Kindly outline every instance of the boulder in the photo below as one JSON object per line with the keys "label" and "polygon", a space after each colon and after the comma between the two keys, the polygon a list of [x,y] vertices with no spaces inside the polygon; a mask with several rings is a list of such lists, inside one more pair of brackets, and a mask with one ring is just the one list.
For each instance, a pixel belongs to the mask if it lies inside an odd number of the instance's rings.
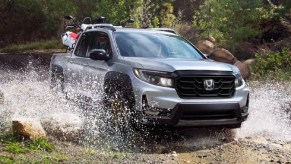
{"label": "boulder", "polygon": [[249,65],[249,66],[254,64],[256,62],[255,59],[248,59],[246,60],[242,63]]}
{"label": "boulder", "polygon": [[213,37],[211,36],[206,40],[212,41],[210,42],[215,43],[216,41],[217,40]]}
{"label": "boulder", "polygon": [[243,79],[247,79],[249,78],[251,74],[250,70],[249,65],[246,64],[239,61],[239,60],[235,60],[237,61],[233,64],[240,70],[241,76],[242,74]]}
{"label": "boulder", "polygon": [[42,127],[39,121],[34,119],[26,118],[22,118],[20,119],[13,119],[12,122],[12,128],[14,135],[19,135],[24,137],[27,138],[34,140],[35,139],[42,138],[46,137],[46,133]]}
{"label": "boulder", "polygon": [[72,113],[56,113],[47,116],[41,119],[41,123],[48,135],[52,136],[61,140],[70,141],[77,141],[82,133],[83,129],[83,122],[81,118],[77,115]]}
{"label": "boulder", "polygon": [[232,53],[227,50],[223,48],[215,48],[210,54],[209,58],[214,60],[217,61],[226,63],[235,65],[239,69],[241,74],[244,79],[248,79],[250,77],[251,73],[248,65],[239,61]]}
{"label": "boulder", "polygon": [[240,62],[232,53],[227,50],[223,48],[213,48],[216,46],[214,45],[215,39],[213,38],[209,38],[208,40],[204,40],[198,41],[197,45],[196,45],[199,50],[205,54],[208,54],[209,58],[215,61],[231,64],[235,65],[239,69],[241,74],[244,79],[248,79],[250,77],[251,73],[249,68],[249,64],[253,62],[249,61],[247,61],[244,63]]}
{"label": "boulder", "polygon": [[212,50],[209,55],[209,58],[214,60],[217,61],[226,63],[230,64],[234,64],[236,61],[237,60],[232,53],[227,50],[223,48],[216,48]]}
{"label": "boulder", "polygon": [[207,40],[200,40],[202,41],[198,41],[198,43],[196,45],[199,50],[203,53],[206,54],[211,54],[209,53],[213,50],[214,46],[214,45],[211,41]]}

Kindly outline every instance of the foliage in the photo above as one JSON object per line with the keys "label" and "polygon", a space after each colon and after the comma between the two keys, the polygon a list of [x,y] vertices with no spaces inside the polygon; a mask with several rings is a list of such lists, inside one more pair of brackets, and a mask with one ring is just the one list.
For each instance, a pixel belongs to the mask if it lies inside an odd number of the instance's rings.
{"label": "foliage", "polygon": [[[101,1],[97,4],[97,8],[93,15],[96,17],[101,15],[106,17],[108,22],[117,25],[123,25],[129,18],[133,18],[135,20],[134,27],[158,27],[162,25],[167,26],[171,26],[171,24],[175,18],[175,16],[173,13],[173,7],[171,3],[174,0],[121,0],[117,1]],[[159,22],[165,22],[164,23]]]}
{"label": "foliage", "polygon": [[173,14],[173,7],[171,3],[174,0],[118,0],[120,1],[112,0],[81,0],[77,1],[67,0],[4,0],[0,4],[0,19],[2,22],[3,26],[0,26],[0,48],[12,44],[17,44],[39,40],[47,40],[52,38],[59,37],[59,35],[64,29],[64,21],[63,16],[68,15],[76,16],[76,22],[80,22],[85,17],[89,17],[96,18],[100,16],[104,16],[107,18],[107,22],[116,25],[124,25],[128,18],[132,18],[136,21],[132,26],[139,27],[143,27],[147,26],[154,27],[158,27],[162,25],[166,26],[170,26],[175,17]]}
{"label": "foliage", "polygon": [[[41,4],[33,0],[4,0],[4,2],[1,1],[0,6],[0,21],[1,19],[0,34],[1,38],[0,42],[0,46],[8,43],[12,43],[21,40],[32,40],[32,38],[37,37],[37,38],[41,37],[41,31],[35,29],[41,29],[45,25],[43,21],[45,17],[44,13],[42,13],[41,8]],[[32,23],[36,21],[38,23]]]}
{"label": "foliage", "polygon": [[4,150],[13,153],[27,153],[33,151],[43,151],[50,152],[54,150],[55,150],[55,146],[46,139],[42,138],[37,139],[35,140],[27,141],[23,141],[21,137],[16,137],[11,134],[0,134],[0,144],[3,144],[4,146]]}
{"label": "foliage", "polygon": [[29,149],[32,150],[38,150],[51,152],[52,151],[55,149],[55,146],[46,139],[42,138],[41,138],[31,141],[29,145],[28,146]]}
{"label": "foliage", "polygon": [[11,164],[15,163],[13,159],[13,157],[2,155],[0,155],[0,163]]}
{"label": "foliage", "polygon": [[52,155],[45,155],[41,158],[43,158],[41,162],[39,163],[64,163],[64,161],[68,160],[68,158],[65,154],[61,153],[60,154]]}
{"label": "foliage", "polygon": [[[260,78],[270,78],[276,80],[290,80],[291,78],[291,50],[289,49],[284,49],[280,52],[276,52],[265,55],[256,54],[256,63],[253,68],[254,76],[255,79]],[[273,78],[278,78],[276,79]]]}
{"label": "foliage", "polygon": [[108,22],[118,25],[122,25],[130,16],[132,13],[132,11],[136,4],[139,0],[118,0],[120,1],[110,0],[106,1],[104,0],[100,0],[99,3],[96,4],[96,11],[93,13],[94,17],[103,16],[105,16]]}
{"label": "foliage", "polygon": [[162,10],[161,8],[160,15],[161,25],[167,27],[172,27],[173,25],[173,23],[176,17],[173,13],[174,9],[171,3],[163,3],[162,6]]}
{"label": "foliage", "polygon": [[266,21],[276,17],[281,9],[283,8],[282,5],[275,5],[270,1],[267,2],[270,4],[264,4],[262,0],[253,0],[250,4],[250,1],[240,0],[236,1],[230,0],[206,0],[204,4],[200,6],[199,11],[194,14],[194,18],[193,25],[196,30],[200,31],[203,37],[207,37],[212,36],[220,40],[225,40],[232,44],[254,38],[261,35],[265,31],[269,29],[269,27],[262,24]]}
{"label": "foliage", "polygon": [[5,146],[4,149],[5,150],[9,152],[16,153],[26,153],[30,150],[24,146],[23,143],[15,142],[17,143],[10,143]]}

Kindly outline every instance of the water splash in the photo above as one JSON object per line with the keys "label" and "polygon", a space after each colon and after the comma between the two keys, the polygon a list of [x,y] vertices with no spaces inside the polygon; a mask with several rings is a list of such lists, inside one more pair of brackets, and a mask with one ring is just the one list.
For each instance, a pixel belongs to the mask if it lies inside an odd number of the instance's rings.
{"label": "water splash", "polygon": [[250,103],[250,115],[247,121],[243,124],[242,128],[238,130],[238,137],[255,136],[261,136],[272,139],[285,140],[291,141],[291,133],[290,114],[288,114],[288,110],[291,110],[291,109],[287,107],[287,103],[291,101],[291,82],[286,82],[282,83],[276,82],[267,82],[263,84],[259,82],[252,82],[250,85],[251,90]]}
{"label": "water splash", "polygon": [[[48,76],[48,69],[45,67],[34,66],[34,61],[29,63],[25,69],[20,70],[0,69],[0,90],[4,92],[5,98],[5,103],[0,108],[0,131],[8,127],[12,118],[19,117],[27,117],[40,119],[51,114],[58,113],[71,113],[80,117],[83,123],[84,134],[79,138],[79,142],[85,145],[105,145],[109,147],[136,147],[140,149],[146,149],[153,146],[166,145],[185,147],[197,147],[217,144],[221,138],[229,137],[229,134],[212,132],[207,129],[191,129],[174,131],[164,130],[163,132],[156,133],[146,131],[134,132],[130,129],[126,135],[117,129],[112,129],[105,121],[108,116],[104,111],[97,99],[95,107],[90,107],[67,99],[63,94],[52,92],[49,87]],[[286,103],[291,101],[291,87],[290,83],[270,83],[260,84],[254,81],[250,86],[251,90],[250,113],[249,119],[243,124],[242,128],[237,130],[237,137],[240,138],[251,136],[261,136],[272,139],[287,140],[291,140],[290,113],[289,116],[283,108],[287,108]],[[100,93],[96,92],[95,98],[100,99]]]}
{"label": "water splash", "polygon": [[66,122],[80,126],[79,119],[75,119],[77,115],[82,121],[82,134],[75,141],[82,144],[89,145],[99,145],[111,147],[125,147],[128,143],[124,142],[124,134],[120,131],[109,126],[107,122],[108,112],[105,112],[100,102],[101,93],[97,89],[93,98],[93,107],[83,103],[80,103],[78,98],[74,99],[67,99],[66,95],[60,92],[51,91],[49,80],[48,68],[36,66],[34,65],[35,61],[31,61],[26,68],[18,70],[4,69],[6,68],[0,69],[0,89],[4,94],[5,103],[0,106],[0,131],[4,131],[11,126],[11,120],[15,119],[32,118],[39,120],[47,120],[53,118],[52,123],[60,123],[62,127],[67,127]]}

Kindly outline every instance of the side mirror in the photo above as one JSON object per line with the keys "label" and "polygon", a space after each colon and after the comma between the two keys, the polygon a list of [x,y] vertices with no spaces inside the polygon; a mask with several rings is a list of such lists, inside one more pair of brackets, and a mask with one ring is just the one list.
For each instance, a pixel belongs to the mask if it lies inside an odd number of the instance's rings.
{"label": "side mirror", "polygon": [[106,60],[104,61],[111,59],[111,57],[109,57],[104,49],[94,49],[90,51],[89,54],[89,58],[93,60]]}

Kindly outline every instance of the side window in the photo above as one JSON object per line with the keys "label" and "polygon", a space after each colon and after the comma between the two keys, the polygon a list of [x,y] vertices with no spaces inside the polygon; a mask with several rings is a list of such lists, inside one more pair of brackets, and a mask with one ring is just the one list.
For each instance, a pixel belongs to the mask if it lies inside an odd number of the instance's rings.
{"label": "side window", "polygon": [[104,49],[106,51],[107,55],[111,56],[112,55],[111,52],[112,52],[110,42],[109,36],[106,33],[102,32],[95,32],[92,39],[91,45],[89,49],[89,51],[93,49]]}
{"label": "side window", "polygon": [[82,35],[76,47],[75,53],[73,53],[77,56],[82,57],[86,57],[86,56],[88,49],[89,44],[90,46],[91,35],[88,33],[86,33]]}

